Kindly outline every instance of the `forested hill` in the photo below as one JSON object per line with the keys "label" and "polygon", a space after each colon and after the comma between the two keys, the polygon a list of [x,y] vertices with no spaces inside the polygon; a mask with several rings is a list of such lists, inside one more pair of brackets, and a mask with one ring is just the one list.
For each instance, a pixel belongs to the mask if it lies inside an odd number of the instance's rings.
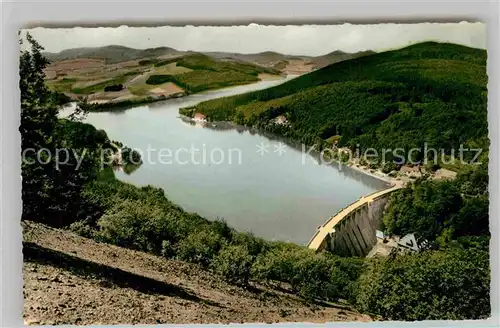
{"label": "forested hill", "polygon": [[[425,141],[431,146],[448,149],[458,147],[460,143],[474,143],[487,144],[487,98],[486,51],[454,44],[425,42],[397,50],[379,53],[334,64],[294,79],[287,83],[268,89],[235,96],[207,101],[200,104],[194,109],[180,110],[187,115],[200,111],[213,120],[232,120],[242,124],[255,125],[301,141],[307,144],[322,144],[332,140],[338,140],[340,146],[353,146],[359,143],[361,148],[370,147],[401,147],[405,148],[420,147]],[[290,123],[286,126],[280,126],[272,123],[272,118],[283,114]]]}

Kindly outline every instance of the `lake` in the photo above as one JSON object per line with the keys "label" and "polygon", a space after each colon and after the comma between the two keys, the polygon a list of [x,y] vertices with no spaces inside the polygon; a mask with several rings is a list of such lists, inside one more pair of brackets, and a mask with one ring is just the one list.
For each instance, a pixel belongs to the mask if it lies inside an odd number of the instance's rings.
{"label": "lake", "polygon": [[104,129],[111,140],[118,140],[130,147],[142,151],[144,163],[130,175],[118,170],[116,174],[119,179],[140,186],[148,184],[163,188],[168,198],[188,211],[195,212],[209,219],[223,218],[231,226],[241,231],[248,231],[269,240],[290,241],[301,244],[306,244],[318,226],[342,208],[364,195],[383,188],[386,184],[382,181],[345,166],[320,164],[315,156],[298,146],[274,136],[260,134],[246,128],[226,123],[215,124],[195,124],[179,117],[178,108],[194,105],[202,101],[269,87],[284,81],[277,80],[217,90],[140,106],[119,112],[90,113],[85,122],[92,124],[99,129]]}

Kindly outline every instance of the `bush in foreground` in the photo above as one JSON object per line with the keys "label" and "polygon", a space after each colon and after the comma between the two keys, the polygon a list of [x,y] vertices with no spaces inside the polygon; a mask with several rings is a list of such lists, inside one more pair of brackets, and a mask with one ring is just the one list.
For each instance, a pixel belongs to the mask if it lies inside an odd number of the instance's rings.
{"label": "bush in foreground", "polygon": [[240,285],[247,285],[249,281],[251,272],[251,267],[254,260],[253,256],[250,255],[246,247],[241,245],[232,245],[223,249],[213,260],[212,265],[214,272],[225,278],[228,281]]}
{"label": "bush in foreground", "polygon": [[490,276],[488,250],[475,248],[467,249],[457,248],[444,251],[429,251],[418,254],[407,255],[370,261],[368,269],[361,275],[359,283],[359,293],[357,299],[357,306],[361,311],[380,315],[386,320],[455,320],[487,318],[490,314],[489,288]]}
{"label": "bush in foreground", "polygon": [[204,266],[208,266],[219,251],[226,244],[226,240],[221,235],[216,233],[214,230],[206,229],[201,229],[191,233],[184,239],[179,242],[177,250],[177,255],[179,259],[190,262],[200,264]]}
{"label": "bush in foreground", "polygon": [[267,281],[277,281],[289,283],[294,291],[306,299],[311,300],[316,298],[335,301],[340,298],[351,299],[351,295],[352,287],[361,272],[362,264],[362,259],[349,258],[343,258],[324,252],[320,253],[316,253],[312,250],[294,244],[286,243],[275,243],[270,246],[269,251],[261,253],[252,267],[252,275],[256,280]]}
{"label": "bush in foreground", "polygon": [[145,206],[138,201],[126,200],[121,203],[116,205],[105,213],[97,223],[99,228],[95,235],[97,240],[114,244],[121,246],[139,250],[152,252],[156,254],[160,254],[162,249],[162,241],[170,239],[171,226],[168,218],[159,206],[149,205]]}

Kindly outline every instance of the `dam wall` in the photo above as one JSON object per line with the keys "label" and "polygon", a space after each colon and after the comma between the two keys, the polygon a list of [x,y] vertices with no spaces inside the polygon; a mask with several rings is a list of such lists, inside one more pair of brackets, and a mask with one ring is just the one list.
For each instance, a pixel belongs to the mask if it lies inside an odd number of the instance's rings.
{"label": "dam wall", "polygon": [[329,234],[327,240],[328,250],[336,254],[343,256],[358,256],[362,257],[366,256],[377,242],[376,232],[381,226],[383,213],[389,197],[382,197],[370,202],[364,203],[347,215],[335,226],[333,231]]}
{"label": "dam wall", "polygon": [[328,250],[335,254],[343,256],[358,256],[362,257],[366,256],[377,242],[376,231],[381,229],[382,218],[391,193],[396,190],[400,189],[402,185],[394,185],[393,187],[362,197],[333,216],[324,224],[320,226],[309,242],[308,247],[317,251],[324,250]]}

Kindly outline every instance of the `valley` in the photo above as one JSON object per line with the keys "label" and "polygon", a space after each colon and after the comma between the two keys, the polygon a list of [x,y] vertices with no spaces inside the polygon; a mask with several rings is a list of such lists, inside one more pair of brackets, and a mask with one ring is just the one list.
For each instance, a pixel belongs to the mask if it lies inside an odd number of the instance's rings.
{"label": "valley", "polygon": [[[352,54],[337,52],[320,57],[292,56],[270,52],[258,54],[237,54],[214,52],[200,53],[189,51],[185,52],[165,47],[141,50],[118,46],[109,46],[96,48],[69,49],[57,54],[45,53],[50,63],[44,70],[48,86],[51,90],[63,93],[72,100],[77,100],[87,96],[89,102],[109,108],[129,104],[138,104],[179,97],[198,92],[278,78],[289,75],[301,75],[334,62],[365,55],[365,52]],[[116,86],[118,90],[106,90],[112,86]]]}

